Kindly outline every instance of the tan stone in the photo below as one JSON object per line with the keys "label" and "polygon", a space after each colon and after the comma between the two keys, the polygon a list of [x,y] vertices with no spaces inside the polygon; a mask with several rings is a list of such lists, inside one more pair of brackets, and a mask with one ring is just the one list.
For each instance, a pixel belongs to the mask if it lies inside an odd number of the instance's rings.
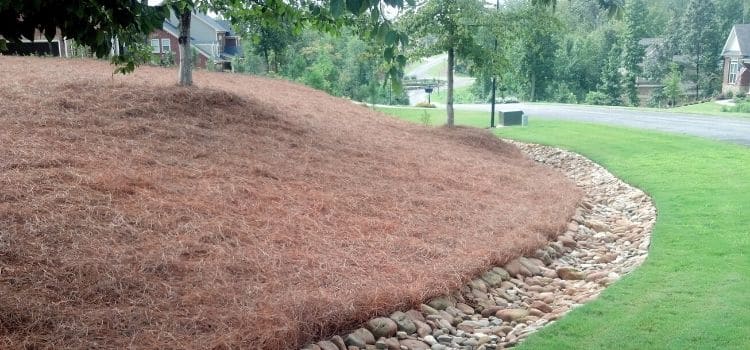
{"label": "tan stone", "polygon": [[582,280],[585,278],[586,274],[578,270],[571,267],[563,267],[556,270],[558,275],[561,279],[568,280]]}
{"label": "tan stone", "polygon": [[504,269],[512,276],[525,276],[527,277],[532,275],[532,273],[517,260],[519,259],[514,259],[505,265]]}
{"label": "tan stone", "polygon": [[504,309],[496,312],[495,316],[507,322],[516,321],[520,319],[529,315],[528,311],[524,309]]}
{"label": "tan stone", "polygon": [[529,306],[532,308],[534,308],[546,313],[552,312],[552,306],[551,308],[548,304],[541,301],[535,301]]}

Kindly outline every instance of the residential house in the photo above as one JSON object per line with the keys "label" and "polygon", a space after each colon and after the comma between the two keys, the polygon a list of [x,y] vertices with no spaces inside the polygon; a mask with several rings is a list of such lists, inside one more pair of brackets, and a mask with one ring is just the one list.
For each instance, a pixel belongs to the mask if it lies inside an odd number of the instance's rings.
{"label": "residential house", "polygon": [[750,89],[750,24],[738,24],[733,27],[728,37],[722,52],[723,66],[723,74],[722,93],[747,94]]}
{"label": "residential house", "polygon": [[37,30],[36,29],[33,38],[28,38],[22,37],[20,42],[7,41],[5,50],[0,51],[0,54],[9,55],[45,55],[52,56],[69,57],[70,53],[71,40],[63,37],[58,29],[52,41],[48,41],[46,37],[42,33]]}
{"label": "residential house", "polygon": [[[220,70],[232,70],[232,59],[241,55],[240,37],[234,33],[227,21],[213,19],[209,15],[194,12],[192,16],[190,32],[192,48],[194,51],[195,65],[206,69],[210,63]],[[168,60],[173,59],[175,64],[179,64],[181,58],[178,51],[179,20],[173,11],[169,18],[164,21],[163,28],[155,31],[149,35],[149,41],[153,54],[157,56],[162,60]]]}

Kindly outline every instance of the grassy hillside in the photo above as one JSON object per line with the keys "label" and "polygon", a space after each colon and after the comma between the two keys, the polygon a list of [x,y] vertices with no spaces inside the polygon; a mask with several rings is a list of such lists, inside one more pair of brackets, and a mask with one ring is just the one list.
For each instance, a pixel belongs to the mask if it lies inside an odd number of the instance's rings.
{"label": "grassy hillside", "polygon": [[144,67],[131,76],[112,76],[112,67],[102,61],[0,57],[0,245],[0,348],[213,348],[290,349],[323,334],[331,334],[376,315],[413,305],[452,288],[490,266],[537,247],[564,226],[581,194],[563,176],[532,164],[513,147],[484,132],[467,129],[430,129],[396,120],[324,93],[283,81],[217,73],[196,72],[196,88],[175,88],[176,70]]}

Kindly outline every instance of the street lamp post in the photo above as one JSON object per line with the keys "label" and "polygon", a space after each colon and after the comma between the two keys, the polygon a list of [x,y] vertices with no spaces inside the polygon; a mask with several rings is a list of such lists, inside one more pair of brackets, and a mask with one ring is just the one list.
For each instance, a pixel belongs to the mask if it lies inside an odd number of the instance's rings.
{"label": "street lamp post", "polygon": [[[490,127],[495,129],[495,122],[496,100],[496,93],[497,73],[493,72],[492,84],[491,105]],[[496,57],[498,43],[497,36],[495,36],[494,41],[494,50],[493,52]],[[496,11],[499,11],[499,0],[496,0]],[[494,69],[495,58],[493,55],[493,67]]]}

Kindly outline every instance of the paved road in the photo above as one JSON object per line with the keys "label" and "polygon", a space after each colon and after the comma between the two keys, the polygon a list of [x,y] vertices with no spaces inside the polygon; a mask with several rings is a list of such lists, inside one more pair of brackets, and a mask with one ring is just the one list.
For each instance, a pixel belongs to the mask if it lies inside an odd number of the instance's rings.
{"label": "paved road", "polygon": [[[434,75],[429,71],[434,67],[447,62],[447,54],[440,54],[426,58],[419,64],[415,66],[404,74],[408,76],[413,76],[419,79],[437,79],[445,81],[447,72],[442,72],[438,75]],[[408,91],[410,106],[420,102],[427,101],[427,94],[421,89]],[[454,76],[454,88],[472,85],[475,79],[468,77],[458,77]]]}
{"label": "paved road", "polygon": [[[534,117],[549,119],[561,119],[617,125],[691,135],[750,146],[750,119],[746,119],[717,116],[708,116],[667,112],[633,110],[625,108],[554,104],[522,104],[497,105],[498,110],[504,111],[520,109],[530,116],[530,123],[533,123]],[[488,103],[478,105],[455,105],[456,110],[466,110],[485,111],[489,113],[490,107]]]}

